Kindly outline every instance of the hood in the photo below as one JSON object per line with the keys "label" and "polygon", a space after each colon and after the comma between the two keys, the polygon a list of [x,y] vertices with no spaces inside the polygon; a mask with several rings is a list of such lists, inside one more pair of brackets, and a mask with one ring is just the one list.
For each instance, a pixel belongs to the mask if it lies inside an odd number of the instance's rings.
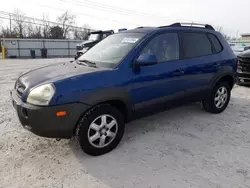
{"label": "hood", "polygon": [[79,46],[82,46],[87,47],[95,45],[98,41],[88,40],[86,41],[85,41],[79,44]]}
{"label": "hood", "polygon": [[239,56],[242,52],[240,52],[234,51],[235,56]]}
{"label": "hood", "polygon": [[48,66],[33,70],[26,73],[20,76],[19,81],[27,88],[33,87],[40,84],[58,81],[59,80],[79,75],[100,71],[104,69],[98,68],[90,67],[83,65],[79,65],[74,62],[71,63],[69,62],[66,63],[61,63]]}
{"label": "hood", "polygon": [[237,55],[240,57],[245,58],[243,57],[248,58],[250,58],[250,50],[245,50],[247,51],[244,51]]}

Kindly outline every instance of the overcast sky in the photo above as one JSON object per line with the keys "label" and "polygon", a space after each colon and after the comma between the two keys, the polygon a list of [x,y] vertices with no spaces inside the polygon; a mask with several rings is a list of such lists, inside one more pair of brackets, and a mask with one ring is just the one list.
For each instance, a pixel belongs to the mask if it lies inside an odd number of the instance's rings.
{"label": "overcast sky", "polygon": [[[0,7],[0,11],[11,12],[16,8],[17,8],[24,12],[28,17],[42,18],[44,13],[49,15],[50,21],[56,21],[56,17],[67,10],[76,15],[77,17],[77,25],[81,26],[88,23],[93,29],[112,29],[116,30],[119,28],[133,28],[139,26],[152,26],[167,25],[176,22],[198,22],[211,24],[215,27],[221,26],[228,35],[235,36],[242,33],[250,33],[250,24],[249,20],[250,6],[250,0],[155,0],[151,1],[139,0],[62,0],[44,0],[40,1],[34,0],[6,0]],[[7,22],[0,21],[2,24]]]}

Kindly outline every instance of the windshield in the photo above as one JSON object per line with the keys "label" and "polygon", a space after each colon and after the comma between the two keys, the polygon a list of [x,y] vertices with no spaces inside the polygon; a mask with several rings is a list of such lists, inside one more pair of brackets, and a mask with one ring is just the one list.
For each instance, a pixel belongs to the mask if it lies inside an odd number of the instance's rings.
{"label": "windshield", "polygon": [[88,39],[89,40],[90,40],[94,41],[99,40],[100,34],[91,34]]}
{"label": "windshield", "polygon": [[143,37],[146,34],[142,33],[118,33],[120,34],[115,34],[108,37],[103,40],[93,47],[79,58],[79,60],[86,60],[88,61],[93,62],[98,66],[96,67],[112,68],[116,67],[120,62],[130,51],[132,49],[136,46]]}

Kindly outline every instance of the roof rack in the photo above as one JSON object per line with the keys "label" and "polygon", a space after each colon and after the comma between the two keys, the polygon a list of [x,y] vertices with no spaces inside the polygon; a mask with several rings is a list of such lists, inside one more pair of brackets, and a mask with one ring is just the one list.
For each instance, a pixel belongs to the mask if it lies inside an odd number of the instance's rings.
{"label": "roof rack", "polygon": [[155,28],[151,26],[141,26],[134,29],[138,29],[149,28]]}
{"label": "roof rack", "polygon": [[158,28],[171,27],[194,27],[207,29],[211,30],[215,30],[211,25],[207,24],[192,23],[176,23],[166,26],[161,26]]}
{"label": "roof rack", "polygon": [[103,33],[107,32],[114,33],[114,31],[112,30],[97,30],[95,31],[89,32],[94,34],[99,33]]}
{"label": "roof rack", "polygon": [[134,28],[137,29],[141,29],[146,27],[141,26],[141,27]]}

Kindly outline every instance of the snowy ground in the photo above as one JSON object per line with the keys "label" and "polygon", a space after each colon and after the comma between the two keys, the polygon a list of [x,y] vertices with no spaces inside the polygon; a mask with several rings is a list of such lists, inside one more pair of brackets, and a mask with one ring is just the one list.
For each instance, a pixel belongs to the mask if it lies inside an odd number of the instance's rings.
{"label": "snowy ground", "polygon": [[74,140],[63,140],[59,142],[53,139],[47,139],[36,136],[22,128],[11,105],[9,92],[12,88],[17,77],[30,69],[55,62],[60,59],[51,59],[49,60],[0,60],[0,188],[15,187],[33,188],[38,187],[77,187],[81,188],[96,187],[124,187],[133,188],[157,187],[170,188],[174,187],[183,188],[193,187],[202,188],[235,188],[239,187],[246,188],[250,186],[250,88],[242,87],[237,87],[233,89],[231,101],[226,111],[219,115],[213,115],[205,112],[201,109],[199,104],[194,104],[135,121],[127,125],[126,132],[120,145],[112,152],[99,157],[92,157],[82,153]]}

